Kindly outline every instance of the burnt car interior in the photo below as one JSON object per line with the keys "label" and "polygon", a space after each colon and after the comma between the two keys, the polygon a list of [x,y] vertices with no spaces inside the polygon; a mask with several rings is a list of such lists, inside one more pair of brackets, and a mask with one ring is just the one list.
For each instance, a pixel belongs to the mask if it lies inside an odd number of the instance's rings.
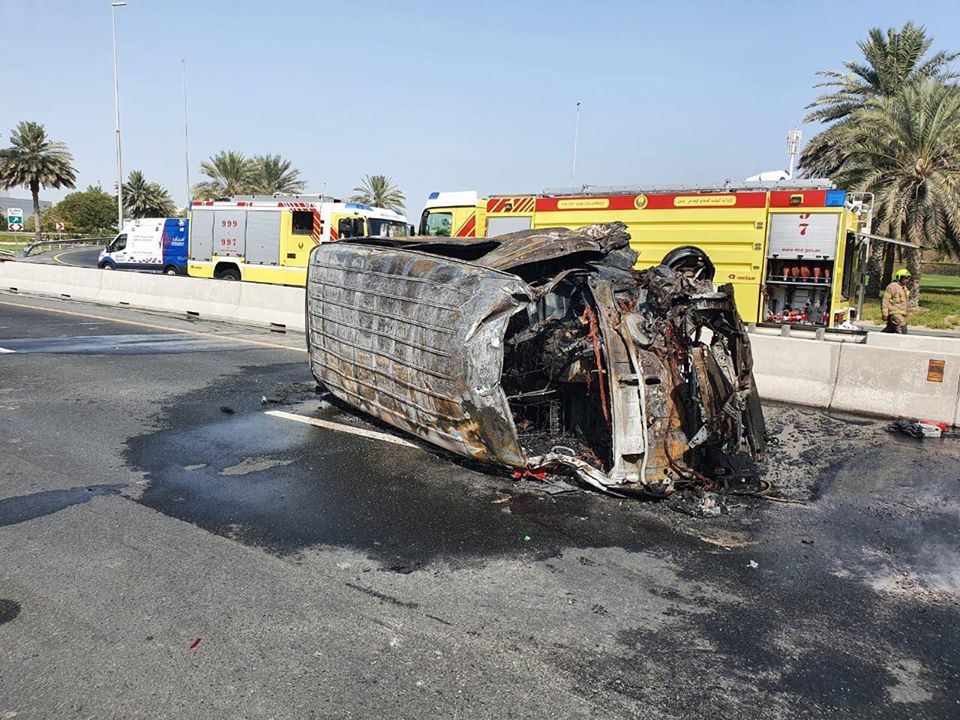
{"label": "burnt car interior", "polygon": [[[732,286],[715,289],[712,283],[662,266],[639,272],[633,269],[637,257],[622,222],[576,229],[529,230],[493,238],[422,243],[411,237],[401,242],[363,241],[319,246],[310,260],[308,319],[313,374],[343,400],[402,429],[476,459],[527,471],[564,472],[606,492],[663,496],[686,487],[710,489],[730,478],[754,475],[765,451],[765,426],[753,379],[749,340],[734,305]],[[447,395],[437,383],[432,389],[465,408],[462,420],[431,421],[421,394],[398,400],[396,376],[383,381],[384,372],[362,373],[363,368],[379,368],[384,353],[358,337],[353,346],[367,349],[354,366],[330,371],[329,353],[349,356],[329,335],[312,330],[344,310],[344,287],[354,290],[341,269],[395,267],[400,278],[421,267],[419,283],[432,281],[442,267],[468,273],[479,265],[493,290],[480,291],[464,276],[458,285],[488,298],[473,320],[466,305],[454,313],[474,330],[463,333],[465,374],[473,363],[498,367],[494,378],[483,387],[457,387]],[[393,315],[375,327],[425,339],[395,376],[422,362],[428,338],[422,329],[402,327],[404,315]],[[490,335],[480,346],[473,335],[479,327]],[[371,388],[343,381],[362,376]],[[390,409],[385,411],[383,393],[390,393]],[[418,288],[407,279],[396,286]],[[478,429],[476,416],[490,419]],[[394,352],[389,367],[398,368]],[[429,265],[417,258],[435,257]],[[352,253],[348,245],[365,246]],[[338,281],[328,278],[335,267]]]}

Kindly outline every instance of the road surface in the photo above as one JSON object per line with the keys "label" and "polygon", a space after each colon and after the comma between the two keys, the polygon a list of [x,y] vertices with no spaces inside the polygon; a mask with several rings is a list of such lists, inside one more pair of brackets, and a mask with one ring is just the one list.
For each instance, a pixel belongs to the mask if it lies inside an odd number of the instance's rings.
{"label": "road surface", "polygon": [[960,705],[960,441],[923,442],[889,435],[879,422],[775,405],[765,411],[779,442],[768,464],[776,501],[734,496],[718,518],[694,518],[662,503],[625,502],[589,492],[548,494],[537,483],[520,483],[399,438],[316,393],[299,336],[72,302],[0,294],[0,668],[0,718],[586,718],[957,718]]}

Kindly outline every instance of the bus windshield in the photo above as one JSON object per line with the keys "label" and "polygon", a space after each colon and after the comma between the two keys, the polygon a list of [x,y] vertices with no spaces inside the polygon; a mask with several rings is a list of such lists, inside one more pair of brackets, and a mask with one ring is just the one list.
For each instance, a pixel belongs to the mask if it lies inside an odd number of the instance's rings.
{"label": "bus windshield", "polygon": [[368,235],[372,237],[405,237],[409,235],[409,228],[407,224],[399,221],[387,220],[372,218],[367,219],[369,231]]}

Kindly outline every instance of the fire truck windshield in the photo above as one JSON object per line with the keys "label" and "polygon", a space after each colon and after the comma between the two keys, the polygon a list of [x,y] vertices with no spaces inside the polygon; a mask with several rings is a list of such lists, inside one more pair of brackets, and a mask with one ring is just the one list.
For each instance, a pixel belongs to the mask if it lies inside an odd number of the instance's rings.
{"label": "fire truck windshield", "polygon": [[406,237],[409,233],[408,224],[396,221],[372,218],[368,218],[368,226],[369,230],[368,235],[372,237]]}
{"label": "fire truck windshield", "polygon": [[453,216],[451,212],[440,212],[425,210],[421,221],[420,234],[428,236],[443,236],[448,237],[452,235]]}

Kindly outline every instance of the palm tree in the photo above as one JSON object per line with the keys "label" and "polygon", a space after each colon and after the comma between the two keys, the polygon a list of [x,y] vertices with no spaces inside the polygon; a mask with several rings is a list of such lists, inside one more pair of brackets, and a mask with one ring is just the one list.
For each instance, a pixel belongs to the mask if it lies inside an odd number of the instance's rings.
{"label": "palm tree", "polygon": [[41,238],[41,223],[39,194],[41,187],[56,188],[75,188],[76,171],[72,164],[73,158],[64,143],[49,140],[43,124],[25,121],[19,123],[10,136],[11,146],[0,151],[0,187],[8,189],[18,186],[28,187],[32,196],[35,221],[35,241],[39,242]]}
{"label": "palm tree", "polygon": [[199,199],[213,199],[226,196],[240,194],[250,194],[255,192],[256,171],[253,161],[245,157],[241,152],[233,151],[221,151],[208,160],[201,163],[200,171],[210,179],[199,183],[194,188],[194,194]]}
{"label": "palm tree", "polygon": [[[896,96],[871,100],[858,114],[857,133],[849,133],[842,164],[836,171],[835,178],[842,187],[873,192],[875,196],[875,228],[882,234],[955,256],[960,255],[960,87],[935,79],[929,79],[903,88]],[[906,252],[907,266],[913,278],[912,304],[918,303],[921,272],[919,250],[910,250]]]}
{"label": "palm tree", "polygon": [[957,74],[948,65],[960,55],[941,51],[925,59],[933,41],[924,28],[908,21],[901,29],[889,28],[885,33],[879,28],[870,29],[867,40],[858,43],[865,62],[845,62],[843,71],[822,71],[817,74],[823,79],[814,87],[830,89],[807,106],[811,111],[804,121],[831,124],[807,144],[801,157],[800,166],[806,176],[831,177],[843,161],[847,133],[856,129],[857,115],[871,99],[894,97],[910,84],[929,78],[947,81],[957,78]]}
{"label": "palm tree", "polygon": [[264,194],[285,193],[298,193],[304,189],[305,183],[300,176],[300,171],[291,167],[291,161],[285,160],[278,154],[254,156],[252,160],[255,167],[255,178],[256,192]]}
{"label": "palm tree", "polygon": [[356,194],[349,199],[354,201],[377,207],[387,208],[398,212],[403,210],[405,201],[404,195],[391,179],[383,175],[366,175],[360,186],[353,189]]}
{"label": "palm tree", "polygon": [[123,185],[123,196],[126,214],[133,218],[158,217],[169,217],[176,211],[176,207],[167,190],[155,182],[147,182],[142,172],[138,170],[130,172],[127,181]]}
{"label": "palm tree", "polygon": [[[861,133],[860,116],[871,101],[897,96],[910,86],[926,79],[937,79],[947,83],[958,76],[949,65],[959,54],[939,52],[927,57],[933,41],[924,28],[909,22],[899,29],[890,28],[885,33],[878,28],[870,29],[867,40],[858,43],[864,61],[844,63],[845,71],[824,71],[819,74],[823,81],[816,86],[830,89],[807,107],[813,110],[804,121],[828,123],[827,127],[809,142],[801,155],[800,164],[802,173],[809,177],[831,177],[836,179],[852,146]],[[895,251],[891,246],[876,245],[872,251],[867,268],[869,276],[868,293],[877,296],[881,286],[888,283],[892,274]],[[851,190],[864,189],[851,186]]]}

